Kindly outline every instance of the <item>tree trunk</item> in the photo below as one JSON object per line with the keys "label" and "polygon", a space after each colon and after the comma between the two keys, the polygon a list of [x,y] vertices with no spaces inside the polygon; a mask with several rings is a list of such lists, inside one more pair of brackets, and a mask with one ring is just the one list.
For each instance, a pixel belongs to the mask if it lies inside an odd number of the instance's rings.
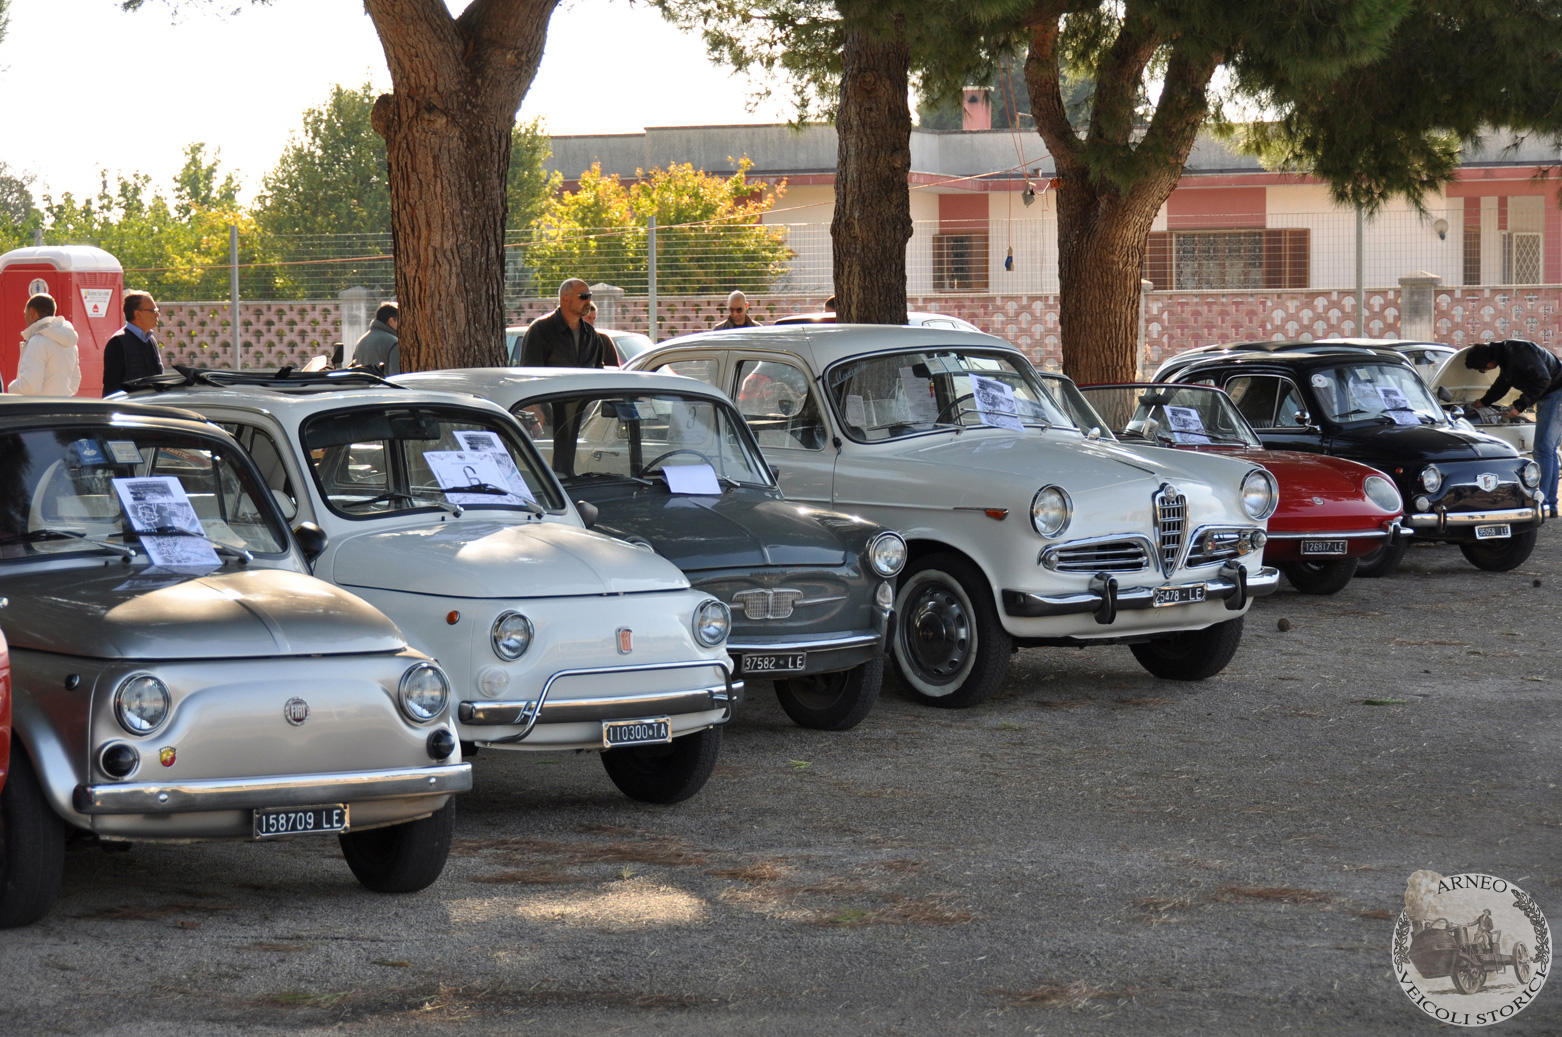
{"label": "tree trunk", "polygon": [[366,0],[365,6],[379,34],[391,74],[393,90],[375,101],[372,125],[386,140],[396,289],[399,306],[400,369],[408,371],[500,364],[504,341],[504,230],[506,222],[506,180],[515,115],[540,63],[548,20],[558,0],[475,0],[455,19],[441,0]]}
{"label": "tree trunk", "polygon": [[1086,185],[1061,182],[1057,190],[1057,202],[1062,358],[1065,373],[1080,384],[1132,381],[1138,379],[1138,333],[1141,299],[1141,277],[1148,234],[1159,207],[1134,210],[1112,199],[1105,199]]}
{"label": "tree trunk", "polygon": [[843,70],[837,123],[838,159],[835,208],[831,227],[836,310],[839,321],[902,325],[907,321],[905,248],[912,234],[909,199],[911,117],[907,100],[910,53],[904,34],[903,16],[896,16],[886,24],[884,37],[857,30],[849,34],[842,54]]}

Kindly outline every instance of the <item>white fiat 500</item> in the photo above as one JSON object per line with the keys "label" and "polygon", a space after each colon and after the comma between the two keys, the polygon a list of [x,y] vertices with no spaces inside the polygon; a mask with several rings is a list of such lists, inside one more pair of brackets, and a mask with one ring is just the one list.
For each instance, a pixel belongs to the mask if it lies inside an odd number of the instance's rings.
{"label": "white fiat 500", "polygon": [[1201,680],[1224,669],[1240,643],[1243,616],[1252,598],[1275,590],[1279,572],[1261,565],[1266,521],[1278,502],[1275,480],[1260,466],[1221,457],[1131,449],[1082,433],[1049,396],[1025,356],[997,337],[951,329],[836,325],[800,325],[704,333],[675,339],[633,359],[628,367],[694,376],[731,394],[750,423],[788,498],[859,514],[903,533],[911,556],[899,578],[892,648],[897,667],[916,694],[930,704],[962,708],[985,699],[1000,684],[1014,647],[1126,642],[1145,669],[1167,679]]}
{"label": "white fiat 500", "polygon": [[457,730],[464,745],[529,750],[598,750],[610,779],[628,796],[651,803],[686,800],[703,786],[715,765],[724,725],[742,688],[725,649],[731,614],[726,605],[691,586],[674,564],[630,543],[590,531],[518,423],[504,409],[471,396],[406,389],[351,370],[279,376],[215,371],[162,376],[156,401],[197,411],[231,432],[253,454],[319,576],[372,602],[397,623],[411,644],[438,659],[451,678]]}

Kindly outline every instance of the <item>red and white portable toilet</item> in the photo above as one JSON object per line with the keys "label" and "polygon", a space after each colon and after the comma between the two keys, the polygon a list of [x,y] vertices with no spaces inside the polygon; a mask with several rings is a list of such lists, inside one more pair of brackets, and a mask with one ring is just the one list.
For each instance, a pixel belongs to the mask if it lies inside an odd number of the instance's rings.
{"label": "red and white portable toilet", "polygon": [[21,333],[26,327],[24,311],[28,297],[43,292],[55,298],[58,314],[70,322],[79,334],[78,347],[82,377],[78,396],[101,397],[104,345],[124,324],[122,308],[123,268],[112,254],[93,246],[42,246],[17,249],[0,256],[0,371],[8,386],[15,377],[20,359]]}

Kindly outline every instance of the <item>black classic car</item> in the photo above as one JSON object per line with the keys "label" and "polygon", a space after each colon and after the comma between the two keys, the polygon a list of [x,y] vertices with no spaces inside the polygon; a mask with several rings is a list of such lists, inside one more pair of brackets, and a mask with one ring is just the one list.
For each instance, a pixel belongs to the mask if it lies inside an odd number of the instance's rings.
{"label": "black classic car", "polygon": [[[1508,571],[1523,563],[1533,551],[1542,517],[1538,466],[1501,440],[1453,423],[1405,358],[1379,347],[1327,341],[1247,343],[1228,347],[1202,347],[1175,356],[1161,365],[1153,380],[1209,384],[1225,389],[1269,449],[1320,452],[1368,464],[1393,478],[1405,503],[1404,525],[1416,540],[1457,543],[1467,560],[1486,571]],[[1357,576],[1383,576],[1396,569],[1410,541],[1400,536],[1361,560]]]}
{"label": "black classic car", "polygon": [[518,417],[570,493],[598,510],[594,529],[647,546],[679,566],[693,586],[731,605],[733,626],[726,646],[744,678],[773,679],[781,706],[796,723],[809,728],[843,730],[860,723],[879,695],[895,577],[906,562],[906,545],[900,535],[861,518],[785,500],[743,416],[720,391],[682,376],[600,370],[481,368],[397,375],[392,381],[411,387],[472,393],[498,403]]}

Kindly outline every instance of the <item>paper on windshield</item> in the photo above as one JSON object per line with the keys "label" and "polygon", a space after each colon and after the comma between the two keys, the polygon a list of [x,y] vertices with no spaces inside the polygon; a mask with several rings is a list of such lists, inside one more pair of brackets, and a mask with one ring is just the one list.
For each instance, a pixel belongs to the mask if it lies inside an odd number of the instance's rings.
{"label": "paper on windshield", "polygon": [[1198,410],[1192,407],[1168,405],[1163,407],[1173,442],[1187,444],[1208,444],[1212,441],[1205,428]]}
{"label": "paper on windshield", "polygon": [[695,407],[683,401],[674,401],[671,406],[668,421],[667,442],[679,444],[699,444],[705,442],[706,434]]}
{"label": "paper on windshield", "polygon": [[1020,430],[1024,427],[1018,416],[1013,387],[1000,380],[973,374],[969,376],[979,420],[986,425]]}
{"label": "paper on windshield", "polygon": [[[518,495],[510,491],[507,478],[490,451],[425,451],[423,458],[448,501],[458,504],[501,504],[518,505],[531,497]],[[503,494],[479,492],[455,492],[461,487],[486,485],[506,490]]]}
{"label": "paper on windshield", "polygon": [[847,394],[845,401],[845,415],[847,424],[865,428],[868,424],[863,396],[856,394]]}
{"label": "paper on windshield", "polygon": [[209,569],[219,567],[221,563],[212,545],[203,539],[204,530],[183,486],[175,476],[116,478],[111,482],[134,531],[144,534],[153,533],[162,528],[192,533],[194,537],[142,535],[139,541],[152,564],[173,569]]}
{"label": "paper on windshield", "polygon": [[500,484],[510,490],[512,494],[526,500],[534,499],[532,493],[498,434],[490,431],[465,430],[455,432],[455,437],[465,451],[489,453],[505,477],[504,482]]}
{"label": "paper on windshield", "polygon": [[722,491],[714,469],[710,465],[701,463],[686,465],[663,465],[661,469],[666,479],[670,491],[675,494],[719,496]]}
{"label": "paper on windshield", "polygon": [[1420,419],[1411,409],[1407,398],[1402,390],[1396,387],[1388,386],[1377,386],[1377,392],[1384,407],[1397,424],[1406,425],[1420,425]]}
{"label": "paper on windshield", "polygon": [[907,404],[908,418],[914,422],[932,422],[938,419],[938,406],[932,390],[931,379],[916,376],[912,368],[908,366],[899,368],[902,391]]}

